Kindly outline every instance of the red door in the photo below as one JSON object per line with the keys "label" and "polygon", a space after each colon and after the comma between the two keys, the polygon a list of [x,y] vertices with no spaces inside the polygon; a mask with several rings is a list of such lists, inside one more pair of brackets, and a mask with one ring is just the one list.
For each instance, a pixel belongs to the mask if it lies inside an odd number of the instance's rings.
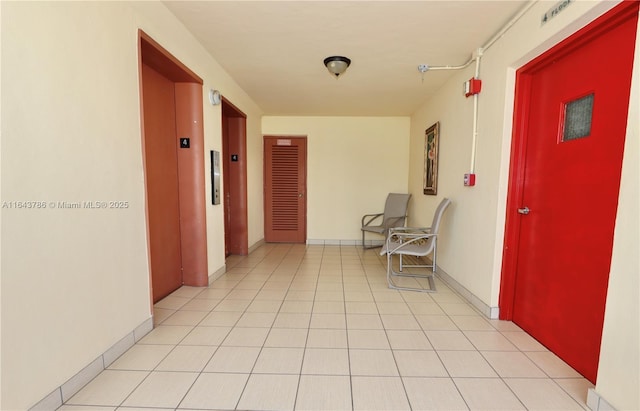
{"label": "red door", "polygon": [[181,239],[178,188],[178,162],[176,140],[175,89],[173,82],[145,64],[142,64],[142,74],[145,144],[145,160],[148,210],[149,242],[153,297],[155,303],[182,285]]}
{"label": "red door", "polygon": [[512,320],[591,381],[596,379],[611,257],[626,126],[637,20],[638,3],[618,7],[540,58],[519,71],[516,129],[514,148],[521,151],[520,163],[513,166],[510,190],[520,191],[515,197],[510,193],[507,227],[507,237],[516,230],[519,236],[507,248],[515,248],[515,275],[512,312]]}
{"label": "red door", "polygon": [[265,242],[281,242],[302,243],[306,242],[306,137],[264,137],[264,155],[265,179],[264,183],[265,197]]}

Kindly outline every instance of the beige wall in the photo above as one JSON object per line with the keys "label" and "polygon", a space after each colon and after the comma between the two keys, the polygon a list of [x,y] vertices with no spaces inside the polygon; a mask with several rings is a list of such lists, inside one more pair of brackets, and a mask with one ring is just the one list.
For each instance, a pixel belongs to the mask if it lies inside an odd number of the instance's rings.
{"label": "beige wall", "polygon": [[[148,273],[144,215],[144,199],[138,114],[137,51],[131,40],[135,35],[131,13],[120,4],[31,4],[2,2],[2,201],[43,201],[46,209],[2,209],[2,409],[24,409],[45,396],[150,316]],[[58,209],[57,202],[127,200],[129,208],[100,210]],[[132,71],[118,63],[128,61],[135,65]]]}
{"label": "beige wall", "polygon": [[[486,303],[490,301],[490,283],[487,278],[477,275],[475,267],[486,267],[491,265],[492,249],[492,239],[478,241],[477,237],[485,238],[490,233],[479,230],[495,230],[495,210],[490,209],[496,205],[488,201],[491,179],[486,168],[493,166],[490,162],[478,161],[477,168],[478,179],[476,187],[470,188],[463,186],[463,175],[469,171],[471,157],[472,123],[473,108],[472,99],[465,99],[461,92],[462,79],[472,77],[474,72],[470,69],[463,75],[457,75],[440,89],[432,104],[427,104],[411,116],[411,128],[409,188],[414,197],[414,212],[410,217],[410,226],[430,226],[435,209],[442,198],[447,197],[452,200],[452,204],[445,214],[438,243],[438,264]],[[439,163],[437,196],[423,195],[423,186],[425,129],[439,121]],[[472,258],[460,258],[461,254]],[[479,143],[485,145],[486,140]]]}
{"label": "beige wall", "polygon": [[204,112],[206,181],[205,186],[207,190],[207,227],[209,267],[210,274],[224,266],[224,218],[222,205],[211,206],[209,150],[222,150],[221,129],[221,105],[213,106],[208,102],[208,90],[218,89],[224,97],[247,116],[247,147],[248,201],[249,247],[263,238],[262,185],[262,163],[261,110],[253,101],[231,78],[166,8],[155,2],[131,2],[135,11],[135,24],[157,41],[204,80],[203,88]]}
{"label": "beige wall", "polygon": [[[1,209],[2,228],[2,341],[2,409],[23,409],[32,406],[151,316],[145,213],[145,197],[140,130],[137,30],[141,28],[204,79],[204,89],[216,88],[248,115],[249,173],[250,242],[262,238],[261,169],[251,163],[261,149],[260,110],[160,3],[84,2],[53,3],[1,2],[2,48],[1,201],[44,201],[45,209]],[[210,274],[224,266],[222,206],[212,206],[207,192],[208,261]],[[209,168],[209,149],[221,150],[220,107],[212,107],[204,93],[205,162]],[[59,209],[57,202],[104,201],[127,201],[130,207],[117,210]]]}
{"label": "beige wall", "polygon": [[[2,70],[0,177],[0,201],[75,201],[122,200],[131,203],[127,210],[0,209],[2,255],[0,292],[1,332],[1,409],[22,409],[34,404],[150,316],[143,176],[140,131],[136,38],[140,27],[204,79],[204,89],[215,88],[248,115],[249,246],[263,238],[262,193],[262,134],[308,135],[309,141],[309,239],[357,240],[361,214],[382,210],[385,195],[391,191],[411,191],[410,223],[427,226],[437,203],[444,195],[454,199],[444,225],[439,265],[489,306],[497,307],[511,132],[514,70],[615,4],[611,2],[574,2],[557,17],[541,28],[539,18],[551,3],[539,2],[483,56],[476,188],[462,187],[462,175],[468,171],[471,153],[471,100],[461,96],[461,83],[473,75],[473,67],[454,74],[449,82],[410,118],[265,117],[252,101],[163,6],[157,3],[17,3],[0,2]],[[638,394],[638,270],[639,134],[640,86],[635,68],[628,131],[597,390],[618,409],[640,409]],[[422,195],[424,129],[439,120],[441,126],[439,196]],[[207,192],[207,221],[209,272],[224,266],[222,206],[212,206]],[[221,150],[220,107],[210,107],[204,94],[205,156],[212,149]],[[337,203],[344,212],[338,216],[329,212]]]}
{"label": "beige wall", "polygon": [[[0,371],[2,369],[2,320],[1,322],[2,314],[2,235],[0,235]],[[0,97],[0,153],[2,152],[2,141],[1,137],[2,123],[2,100]],[[2,157],[0,154],[0,194],[2,191],[2,163],[1,159]],[[2,372],[0,372],[0,408],[2,404]],[[0,53],[0,78],[2,78],[2,61],[1,50]],[[2,213],[0,208],[0,234],[2,231]],[[0,7],[0,28],[2,23],[2,7]],[[2,43],[2,32],[0,29],[0,46]],[[2,83],[0,80],[0,96],[2,95]],[[1,199],[1,194],[0,195],[0,201]]]}
{"label": "beige wall", "polygon": [[[480,72],[483,88],[479,98],[478,131],[475,166],[477,177],[476,187],[463,187],[463,175],[470,171],[473,130],[473,99],[464,97],[461,90],[464,81],[474,76],[475,64],[453,73],[451,79],[420,109],[413,114],[411,121],[411,150],[409,186],[417,201],[415,205],[425,213],[421,216],[414,212],[412,224],[420,225],[429,223],[432,213],[442,196],[452,197],[453,207],[447,213],[447,224],[443,226],[442,244],[439,256],[443,269],[488,305],[497,308],[502,254],[502,245],[508,176],[515,69],[558,42],[604,10],[603,4],[592,2],[573,3],[557,17],[541,27],[539,18],[551,4],[543,2],[534,6],[498,41],[485,51],[481,61]],[[422,184],[424,130],[436,121],[441,123],[439,186],[437,198],[420,195]],[[458,258],[459,254],[466,255],[464,259]]]}
{"label": "beige wall", "polygon": [[[512,126],[514,78],[515,70],[614,6],[616,2],[574,2],[555,18],[541,27],[540,18],[554,3],[542,2],[535,4],[507,33],[484,53],[480,72],[484,87],[479,98],[478,146],[476,162],[477,186],[470,189],[462,185],[463,174],[469,171],[472,131],[472,101],[461,94],[461,84],[474,75],[474,65],[455,73],[446,85],[411,117],[409,190],[415,195],[411,225],[427,224],[438,201],[444,196],[452,197],[453,206],[447,215],[439,251],[439,263],[446,272],[490,307],[497,307],[498,302]],[[617,222],[598,380],[596,390],[615,407],[622,409],[639,409],[640,405],[637,388],[639,379],[638,338],[640,325],[638,321],[638,188],[639,184],[638,161],[638,48],[640,41],[636,45],[636,64],[629,119],[630,123],[625,150],[619,212]],[[421,195],[422,181],[424,130],[436,121],[441,121],[439,194],[437,198]]]}
{"label": "beige wall", "polygon": [[409,117],[273,117],[265,116],[262,121],[263,133],[267,135],[300,135],[308,137],[307,156],[307,173],[308,183],[307,204],[308,240],[312,242],[318,240],[341,240],[354,242],[360,238],[361,219],[364,214],[382,212],[387,194],[391,192],[407,192],[408,148]]}

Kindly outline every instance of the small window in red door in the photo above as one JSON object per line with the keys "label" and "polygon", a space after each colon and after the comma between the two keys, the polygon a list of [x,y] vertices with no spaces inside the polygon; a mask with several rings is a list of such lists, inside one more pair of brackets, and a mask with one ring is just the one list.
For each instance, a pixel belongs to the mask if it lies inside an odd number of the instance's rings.
{"label": "small window in red door", "polygon": [[562,128],[563,130],[561,142],[565,142],[582,138],[587,137],[591,134],[592,117],[594,100],[594,93],[574,100],[564,104],[564,123]]}

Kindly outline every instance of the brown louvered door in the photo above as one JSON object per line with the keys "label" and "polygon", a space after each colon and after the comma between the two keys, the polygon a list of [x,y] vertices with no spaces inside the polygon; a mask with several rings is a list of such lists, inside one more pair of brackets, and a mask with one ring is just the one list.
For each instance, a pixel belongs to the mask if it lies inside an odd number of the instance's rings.
{"label": "brown louvered door", "polygon": [[294,137],[264,136],[264,158],[265,222],[265,242],[273,242],[306,243],[306,137]]}

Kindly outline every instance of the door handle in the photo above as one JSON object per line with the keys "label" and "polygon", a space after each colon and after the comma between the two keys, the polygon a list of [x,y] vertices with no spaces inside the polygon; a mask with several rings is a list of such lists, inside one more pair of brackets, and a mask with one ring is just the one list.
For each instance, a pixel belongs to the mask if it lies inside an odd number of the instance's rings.
{"label": "door handle", "polygon": [[519,214],[521,214],[525,215],[529,214],[530,210],[529,208],[525,206],[524,208],[520,208],[517,210]]}
{"label": "door handle", "polygon": [[300,198],[304,197],[303,196],[303,193],[299,193],[298,196]]}

